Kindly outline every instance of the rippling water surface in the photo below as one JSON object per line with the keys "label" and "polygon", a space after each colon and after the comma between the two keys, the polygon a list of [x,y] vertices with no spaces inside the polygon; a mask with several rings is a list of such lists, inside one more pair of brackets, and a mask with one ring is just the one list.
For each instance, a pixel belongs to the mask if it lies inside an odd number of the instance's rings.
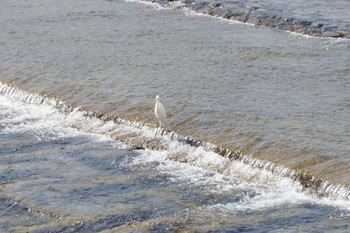
{"label": "rippling water surface", "polygon": [[[266,232],[271,231],[301,231],[316,230],[347,231],[349,226],[350,206],[347,200],[328,198],[317,198],[301,186],[298,182],[238,161],[233,161],[200,147],[196,148],[173,140],[165,136],[158,136],[159,143],[168,144],[168,150],[163,151],[151,150],[134,150],[106,135],[106,131],[120,134],[133,132],[145,140],[152,140],[155,134],[143,130],[116,124],[111,121],[103,122],[77,109],[66,115],[51,106],[23,103],[1,95],[0,100],[1,159],[0,230],[8,232],[97,232],[107,230],[122,232],[215,231],[223,232],[250,231]],[[94,130],[101,133],[88,133]]]}
{"label": "rippling water surface", "polygon": [[[250,230],[261,231],[307,231],[315,228],[321,231],[347,231],[349,219],[349,190],[344,186],[332,186],[335,196],[315,194],[296,179],[254,166],[248,162],[231,160],[201,146],[197,147],[172,139],[169,135],[154,137],[155,120],[153,114],[155,95],[159,94],[168,112],[166,131],[192,137],[278,166],[310,174],[337,185],[349,185],[350,91],[350,42],[346,39],[312,38],[268,28],[249,25],[196,14],[178,7],[178,2],[167,8],[136,2],[91,0],[82,2],[62,1],[5,1],[1,3],[0,66],[1,95],[0,114],[1,227],[6,231],[56,231],[60,232],[116,230],[125,231],[207,230],[230,231]],[[120,123],[109,120],[117,116]],[[123,120],[136,124],[123,124]],[[151,145],[146,151],[143,145]],[[147,127],[136,127],[139,123]]]}
{"label": "rippling water surface", "polygon": [[265,9],[271,10],[273,12],[277,15],[282,15],[286,17],[294,17],[298,19],[311,20],[319,24],[323,24],[331,26],[340,26],[340,28],[350,28],[350,21],[346,11],[349,9],[349,2],[345,0],[332,1],[332,2],[324,0],[311,1],[299,0],[291,1],[271,0],[260,0],[256,1],[252,0],[248,0],[246,1],[241,1],[248,5],[246,6],[255,7],[262,7]]}

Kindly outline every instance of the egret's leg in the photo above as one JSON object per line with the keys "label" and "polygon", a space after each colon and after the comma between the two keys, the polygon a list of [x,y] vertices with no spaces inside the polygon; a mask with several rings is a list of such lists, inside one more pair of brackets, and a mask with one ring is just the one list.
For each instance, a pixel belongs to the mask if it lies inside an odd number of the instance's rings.
{"label": "egret's leg", "polygon": [[159,128],[159,122],[157,120],[157,127],[155,131],[155,135],[154,137],[155,139]]}
{"label": "egret's leg", "polygon": [[160,125],[161,135],[165,134],[164,133],[164,121],[160,121]]}

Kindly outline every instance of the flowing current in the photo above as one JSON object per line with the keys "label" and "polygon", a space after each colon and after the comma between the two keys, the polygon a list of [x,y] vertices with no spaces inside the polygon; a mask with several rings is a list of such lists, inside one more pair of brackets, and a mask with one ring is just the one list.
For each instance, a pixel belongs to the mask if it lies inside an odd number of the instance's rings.
{"label": "flowing current", "polygon": [[[0,231],[5,232],[97,232],[106,231],[129,232],[238,232],[242,231],[261,232],[348,232],[350,219],[350,145],[350,40],[345,38],[315,38],[271,28],[238,22],[196,13],[175,1],[166,6],[142,2],[93,0],[79,1],[6,1],[0,4],[1,25],[0,46]],[[158,93],[168,113],[165,130],[155,136],[156,122],[152,110]],[[345,17],[339,17],[339,26],[350,25]],[[290,7],[300,14],[302,7]],[[338,23],[332,14],[330,24]],[[344,9],[342,0],[338,7]],[[309,7],[302,16],[308,15]]]}

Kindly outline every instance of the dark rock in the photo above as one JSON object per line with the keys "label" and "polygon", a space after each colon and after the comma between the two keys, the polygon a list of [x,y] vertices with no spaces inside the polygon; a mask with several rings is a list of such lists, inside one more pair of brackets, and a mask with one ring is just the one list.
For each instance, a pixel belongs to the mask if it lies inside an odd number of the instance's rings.
{"label": "dark rock", "polygon": [[142,0],[149,2],[155,2],[161,5],[168,5],[170,1],[179,1],[185,4],[190,9],[196,12],[221,17],[227,19],[251,23],[257,25],[261,25],[286,31],[292,31],[298,33],[306,34],[311,36],[332,37],[337,37],[350,38],[350,25],[341,26],[333,25],[327,25],[322,22],[313,22],[309,20],[292,18],[290,17],[284,17],[277,11],[272,11],[268,9],[263,9],[258,3],[254,5],[245,5],[245,1],[235,0],[158,0]]}
{"label": "dark rock", "polygon": [[305,27],[308,26],[312,25],[312,22],[307,20],[298,20],[296,21],[295,22],[295,23],[301,25]]}
{"label": "dark rock", "polygon": [[309,35],[315,36],[319,36],[321,33],[321,29],[319,27],[309,26],[305,28],[305,33]]}
{"label": "dark rock", "polygon": [[235,20],[237,20],[243,22],[247,22],[249,19],[251,12],[252,11],[248,8],[242,8],[240,16],[236,17],[235,16]]}
{"label": "dark rock", "polygon": [[276,25],[278,29],[282,30],[291,31],[293,30],[293,24],[294,20],[291,18],[282,18]]}
{"label": "dark rock", "polygon": [[324,24],[320,23],[318,23],[314,22],[314,24],[313,22],[311,26],[320,28],[324,26]]}
{"label": "dark rock", "polygon": [[231,10],[227,11],[225,15],[222,17],[228,19],[232,19],[240,16],[241,14],[239,11],[235,10]]}
{"label": "dark rock", "polygon": [[213,16],[215,16],[214,12],[214,8],[208,7],[206,8],[205,9],[202,13]]}
{"label": "dark rock", "polygon": [[228,12],[227,13],[227,9],[223,8],[216,8],[212,9],[212,14],[219,17],[225,18],[225,16]]}
{"label": "dark rock", "polygon": [[304,31],[305,27],[305,25],[299,23],[294,21],[292,27],[292,31],[298,31],[300,30]]}
{"label": "dark rock", "polygon": [[213,8],[214,7],[218,7],[222,6],[223,2],[216,0],[212,3]]}

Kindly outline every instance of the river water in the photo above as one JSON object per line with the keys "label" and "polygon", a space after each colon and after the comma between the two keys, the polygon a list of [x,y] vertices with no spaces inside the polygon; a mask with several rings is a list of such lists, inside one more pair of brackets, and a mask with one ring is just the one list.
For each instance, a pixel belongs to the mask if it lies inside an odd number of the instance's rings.
{"label": "river water", "polygon": [[[143,2],[91,0],[83,1],[23,1],[5,1],[1,2],[0,67],[0,230],[7,232],[92,232],[113,230],[123,232],[207,231],[220,232],[254,231],[258,232],[349,231],[350,159],[349,155],[350,121],[350,39],[314,38],[266,27],[261,27],[194,13],[175,2],[166,7]],[[156,123],[152,109],[158,93],[168,113],[165,131],[155,136]],[[340,17],[339,25],[347,25],[346,17]],[[301,7],[288,5],[299,13]],[[330,22],[336,23],[336,19],[332,14]]]}

